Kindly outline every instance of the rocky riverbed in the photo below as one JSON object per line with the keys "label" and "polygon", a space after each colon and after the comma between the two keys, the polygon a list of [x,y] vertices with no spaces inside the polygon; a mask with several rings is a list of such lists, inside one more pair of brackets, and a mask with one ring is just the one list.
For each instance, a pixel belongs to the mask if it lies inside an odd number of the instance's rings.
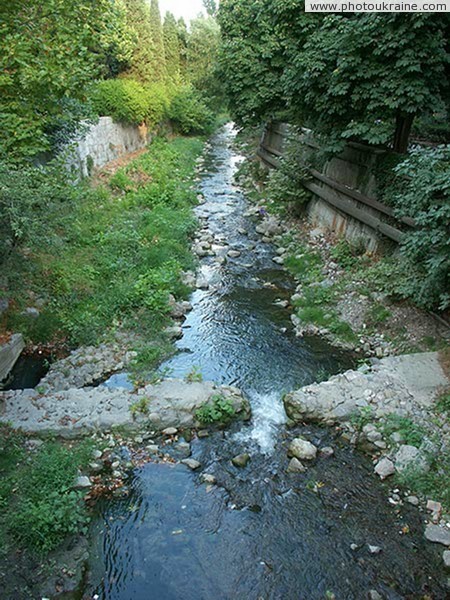
{"label": "rocky riverbed", "polygon": [[[430,419],[437,393],[449,383],[438,353],[385,358],[357,367],[355,355],[331,345],[318,335],[311,337],[294,318],[295,295],[303,291],[283,267],[289,253],[284,241],[292,228],[266,212],[264,206],[250,206],[233,179],[240,160],[233,147],[234,130],[228,126],[207,146],[204,159],[199,160],[199,231],[192,247],[199,260],[198,273],[185,273],[185,283],[195,289],[189,302],[171,304],[173,324],[165,333],[175,341],[177,353],[161,366],[160,383],[133,385],[127,377],[127,368],[134,355],[126,338],[99,348],[81,348],[55,364],[37,389],[3,392],[1,419],[31,434],[30,444],[38,449],[41,434],[55,433],[63,437],[88,436],[95,443],[90,463],[74,482],[94,508],[87,570],[72,568],[44,581],[36,574],[40,596],[58,598],[61,591],[71,591],[73,599],[148,600],[149,589],[156,599],[173,600],[183,597],[210,598],[330,598],[392,600],[447,597],[448,519],[438,499],[413,493],[393,479],[410,460],[424,466],[430,455],[433,435],[422,446],[383,426],[392,413],[419,423]],[[391,354],[379,339],[370,337],[350,346],[362,356]],[[234,417],[226,430],[213,420],[218,399]],[[76,564],[85,566],[84,547],[72,547]],[[444,435],[435,452],[445,451],[447,439]],[[106,385],[96,385],[112,373],[117,373]],[[332,277],[329,264],[323,278]],[[327,331],[313,331],[331,339]]]}

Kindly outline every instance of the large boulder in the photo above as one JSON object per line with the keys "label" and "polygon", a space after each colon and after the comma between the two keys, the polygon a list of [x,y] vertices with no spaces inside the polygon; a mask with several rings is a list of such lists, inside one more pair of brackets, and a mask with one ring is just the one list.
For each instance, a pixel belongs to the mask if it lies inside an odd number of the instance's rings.
{"label": "large boulder", "polygon": [[317,455],[317,447],[307,440],[301,437],[293,439],[289,446],[288,452],[289,456],[293,457],[299,460],[314,460]]}

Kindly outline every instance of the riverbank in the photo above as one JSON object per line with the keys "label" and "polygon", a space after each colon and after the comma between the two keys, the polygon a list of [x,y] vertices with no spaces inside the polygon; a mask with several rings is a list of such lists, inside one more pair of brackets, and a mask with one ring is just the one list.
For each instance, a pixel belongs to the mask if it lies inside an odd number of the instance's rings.
{"label": "riverbank", "polygon": [[[2,278],[1,337],[7,341],[11,331],[21,331],[28,345],[19,365],[16,387],[38,388],[0,393],[2,421],[0,435],[1,505],[1,587],[9,597],[53,596],[58,589],[69,591],[79,584],[86,556],[87,539],[80,538],[92,514],[85,508],[86,490],[78,486],[77,473],[92,473],[96,438],[86,437],[97,426],[100,397],[108,396],[106,388],[95,388],[111,373],[128,368],[131,380],[152,379],[155,366],[173,351],[173,331],[191,308],[186,301],[191,289],[185,273],[196,266],[190,243],[197,224],[192,210],[197,202],[195,172],[204,141],[194,138],[156,139],[148,149],[107,167],[93,180],[67,186],[66,202],[53,207],[53,180],[48,182],[49,209],[42,235],[10,254],[6,278]],[[112,419],[111,404],[104,407],[112,425],[125,420],[133,431],[148,413],[146,396],[128,397],[116,392],[109,395],[109,401],[119,398],[123,405],[120,419]],[[88,404],[87,429],[78,429],[79,440],[53,441],[55,436],[76,430],[82,408]],[[9,399],[17,396],[19,400],[15,430],[10,428]],[[198,406],[191,406],[191,419],[214,392],[209,389],[201,395]],[[23,419],[36,411],[35,427],[27,427]],[[30,470],[36,474],[35,491],[31,487]],[[74,397],[63,399],[60,392],[69,390]],[[88,400],[81,405],[79,395]],[[47,560],[41,558],[51,551]]]}

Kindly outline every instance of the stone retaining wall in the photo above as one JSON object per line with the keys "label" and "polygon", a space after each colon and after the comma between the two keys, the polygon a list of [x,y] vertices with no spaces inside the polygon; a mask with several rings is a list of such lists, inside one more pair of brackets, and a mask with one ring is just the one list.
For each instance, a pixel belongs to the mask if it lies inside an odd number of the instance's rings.
{"label": "stone retaining wall", "polygon": [[91,126],[83,138],[79,140],[72,151],[68,162],[70,167],[75,169],[83,177],[89,176],[95,168],[99,168],[123,155],[142,149],[151,141],[152,136],[145,125],[138,126],[115,123],[111,117],[100,117],[98,123]]}

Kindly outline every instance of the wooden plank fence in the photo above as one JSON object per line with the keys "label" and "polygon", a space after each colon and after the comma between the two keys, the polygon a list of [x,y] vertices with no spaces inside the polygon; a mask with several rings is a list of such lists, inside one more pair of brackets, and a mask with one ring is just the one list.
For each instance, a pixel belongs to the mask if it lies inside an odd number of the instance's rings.
{"label": "wooden plank fence", "polygon": [[[382,235],[397,243],[401,242],[405,231],[416,226],[414,220],[409,218],[397,218],[392,208],[361,192],[329,177],[313,168],[309,168],[311,180],[303,183],[304,187],[335,210],[368,226],[378,234]],[[283,157],[285,144],[288,139],[296,139],[310,148],[319,149],[319,147],[309,135],[293,135],[286,124],[275,123],[267,126],[261,140],[257,155],[269,168],[279,168],[279,159]],[[367,152],[368,148],[362,144],[350,143],[351,147]],[[383,150],[370,149],[371,152],[379,153]],[[309,130],[303,130],[302,134],[310,134]]]}

